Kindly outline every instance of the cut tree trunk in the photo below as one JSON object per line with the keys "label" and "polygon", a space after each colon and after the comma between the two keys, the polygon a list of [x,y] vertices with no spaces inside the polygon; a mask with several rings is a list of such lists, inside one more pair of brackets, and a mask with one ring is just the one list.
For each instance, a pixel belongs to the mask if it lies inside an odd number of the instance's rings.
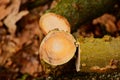
{"label": "cut tree trunk", "polygon": [[[40,19],[40,27],[43,31],[44,33],[46,32],[47,34],[50,29],[48,28],[57,28],[61,30],[61,26],[62,27],[64,27],[65,25],[60,24],[60,23],[64,23],[62,24],[66,23],[66,20],[67,19],[70,24],[71,26],[71,31],[75,31],[77,26],[82,24],[84,24],[82,23],[88,22],[93,19],[100,16],[104,13],[109,12],[113,9],[115,4],[117,4],[118,0],[90,0],[92,1],[86,0],[60,0],[62,1],[58,2],[57,6],[52,9],[48,10],[46,14],[44,15],[46,15],[49,14],[49,16],[48,18],[48,16]],[[56,15],[52,15],[55,14],[61,15],[62,16],[66,18],[66,19],[63,18],[57,18],[60,17]],[[52,24],[51,21],[52,21],[54,20],[54,21]],[[67,25],[65,28],[65,30],[66,30]],[[52,14],[50,14],[48,13],[54,13]],[[56,21],[55,19],[56,16]],[[62,28],[63,30],[64,30],[63,28]],[[59,20],[59,23],[58,22]]]}
{"label": "cut tree trunk", "polygon": [[[71,36],[71,39],[67,32],[61,31],[51,31],[51,32],[47,34],[47,35],[43,40],[41,44],[39,54],[40,54],[40,58],[44,63],[44,61],[49,64],[49,65],[54,66],[57,68],[58,65],[63,66],[59,69],[64,69],[64,64],[68,65],[68,61],[69,61],[73,58],[75,58],[77,61],[77,66],[76,64],[77,69],[75,70],[82,72],[107,72],[115,70],[120,68],[120,37],[116,37],[104,36],[104,38],[85,38],[77,37],[77,41],[80,43],[79,52],[77,56],[75,57],[73,57],[73,55],[75,56],[75,50],[76,50],[74,46],[75,44],[74,37],[73,40]],[[71,62],[72,66],[75,66],[75,62],[74,61],[74,65]],[[68,68],[67,70],[69,69],[70,65],[66,67]],[[43,64],[43,66],[47,66],[45,65]],[[52,70],[54,70],[53,68]],[[48,71],[50,71],[49,69]],[[69,37],[66,37],[67,36]],[[74,45],[73,44],[74,42]],[[68,47],[69,46],[71,47]]]}

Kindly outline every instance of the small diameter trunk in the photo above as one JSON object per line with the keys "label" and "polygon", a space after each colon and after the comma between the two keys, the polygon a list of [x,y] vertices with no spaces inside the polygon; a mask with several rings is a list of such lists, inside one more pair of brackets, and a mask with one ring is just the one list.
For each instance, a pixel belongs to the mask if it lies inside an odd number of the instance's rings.
{"label": "small diameter trunk", "polygon": [[52,9],[48,10],[48,12],[50,12],[58,14],[65,17],[69,22],[71,25],[72,30],[73,32],[76,28],[76,26],[79,27],[76,25],[81,24],[82,24],[91,20],[101,15],[106,12],[110,12],[110,10],[112,10],[114,6],[118,1],[119,0],[61,0],[57,5],[57,6]]}
{"label": "small diameter trunk", "polygon": [[80,38],[78,39],[80,43],[80,51],[81,49],[80,56],[80,71],[87,72],[95,71],[96,72],[104,72],[109,71],[113,69],[115,70],[116,69],[120,68],[120,63],[119,65],[120,57],[120,37],[114,38],[109,36],[105,36],[105,37],[101,39],[99,38],[86,38],[82,39]]}

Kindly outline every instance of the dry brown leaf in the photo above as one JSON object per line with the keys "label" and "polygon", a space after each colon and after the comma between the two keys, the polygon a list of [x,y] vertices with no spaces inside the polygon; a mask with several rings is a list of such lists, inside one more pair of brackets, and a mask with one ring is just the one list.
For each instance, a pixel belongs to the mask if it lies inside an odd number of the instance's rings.
{"label": "dry brown leaf", "polygon": [[19,12],[19,10],[21,2],[20,0],[13,0],[13,3],[11,4],[12,6],[12,11],[7,17],[4,21],[4,24],[7,26],[10,33],[13,34],[15,33],[17,26],[16,27],[16,22],[21,19],[21,18],[29,13],[28,11],[23,11]]}
{"label": "dry brown leaf", "polygon": [[[14,13],[12,16],[12,13],[9,15],[8,16],[4,21],[4,24],[7,26],[10,33],[13,34],[15,33],[17,26],[16,27],[16,22],[22,18],[24,16],[28,14],[28,11],[23,11],[19,12],[19,13],[14,15]],[[12,19],[12,20],[11,21],[11,19]]]}
{"label": "dry brown leaf", "polygon": [[39,63],[38,60],[34,59],[36,58],[30,58],[33,59],[27,62],[27,63],[22,66],[21,71],[23,73],[29,73],[31,75],[35,75],[35,73],[42,72],[42,67]]}
{"label": "dry brown leaf", "polygon": [[116,23],[115,25],[116,20],[115,16],[109,14],[106,14],[102,15],[102,16],[97,18],[93,20],[93,23],[94,25],[99,24],[105,25],[107,31],[111,33],[118,31],[117,30]]}
{"label": "dry brown leaf", "polygon": [[0,2],[1,6],[0,4],[0,11],[1,9],[0,14],[0,21],[2,25],[3,23],[2,21],[4,21],[5,26],[6,25],[8,29],[8,31],[12,34],[14,34],[16,30],[17,26],[16,27],[16,22],[21,19],[21,18],[29,13],[27,10],[21,11],[19,11],[20,6],[21,4],[21,0],[1,0]]}
{"label": "dry brown leaf", "polygon": [[93,24],[98,24],[99,23],[106,24],[107,22],[107,21],[111,20],[109,21],[115,22],[116,20],[116,18],[112,15],[106,13],[106,14],[103,15],[93,20]]}
{"label": "dry brown leaf", "polygon": [[11,57],[13,55],[14,55],[15,52],[19,49],[17,45],[11,40],[9,36],[6,36],[5,39],[3,39],[1,44],[2,48],[1,46],[2,52],[0,55],[0,65],[4,65],[6,63],[7,59]]}

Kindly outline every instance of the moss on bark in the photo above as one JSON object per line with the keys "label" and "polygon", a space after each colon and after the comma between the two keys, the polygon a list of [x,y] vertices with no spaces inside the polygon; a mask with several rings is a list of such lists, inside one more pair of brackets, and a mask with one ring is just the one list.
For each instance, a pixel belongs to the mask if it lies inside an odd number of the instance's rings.
{"label": "moss on bark", "polygon": [[79,38],[81,52],[80,55],[80,60],[81,68],[80,66],[81,71],[87,72],[92,71],[101,72],[113,70],[120,68],[120,63],[119,65],[120,57],[120,37],[115,38],[108,36],[103,37],[105,38],[85,38],[83,39]]}

